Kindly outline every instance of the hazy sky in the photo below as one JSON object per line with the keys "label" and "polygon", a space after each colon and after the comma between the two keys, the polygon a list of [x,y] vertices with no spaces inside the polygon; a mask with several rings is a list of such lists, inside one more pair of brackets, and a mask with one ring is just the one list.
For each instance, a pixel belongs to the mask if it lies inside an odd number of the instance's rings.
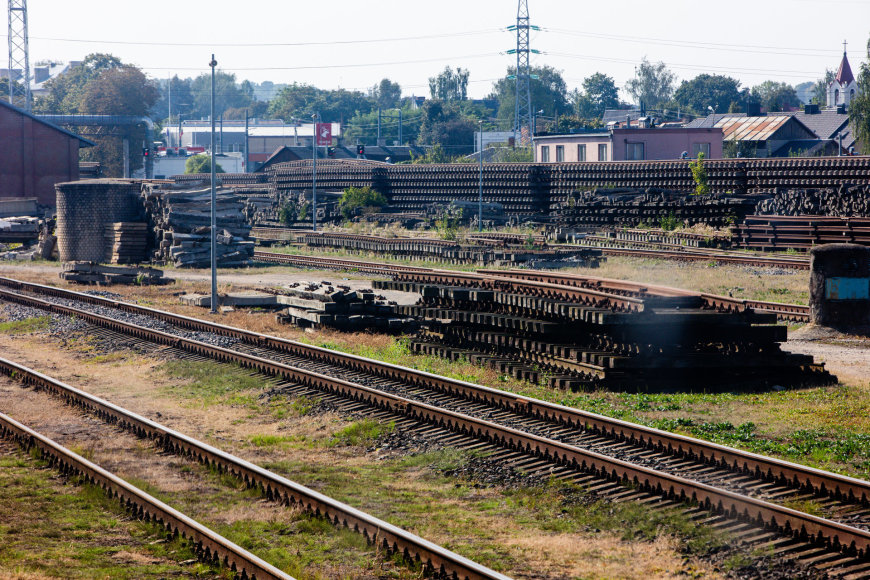
{"label": "hazy sky", "polygon": [[[428,79],[448,65],[470,70],[469,96],[483,97],[516,57],[505,52],[515,46],[515,35],[504,28],[516,20],[517,0],[359,0],[254,0],[246,1],[205,0],[132,2],[115,0],[28,0],[31,64],[42,59],[77,60],[92,52],[108,52],[142,68],[152,77],[194,76],[206,71],[213,51],[222,70],[235,73],[239,80],[310,83],[322,88],[364,89],[386,76],[402,85],[404,94],[428,95]],[[533,56],[533,64],[552,66],[561,71],[570,89],[579,86],[583,78],[599,70],[613,77],[621,88],[643,56],[667,63],[681,80],[704,72],[730,75],[748,86],[770,79],[796,84],[821,77],[825,69],[838,67],[845,39],[854,73],[865,59],[870,26],[870,0],[731,0],[726,2],[669,0],[656,2],[645,0],[594,1],[580,0],[529,0],[531,22],[542,30],[532,34],[532,48],[542,52]]]}

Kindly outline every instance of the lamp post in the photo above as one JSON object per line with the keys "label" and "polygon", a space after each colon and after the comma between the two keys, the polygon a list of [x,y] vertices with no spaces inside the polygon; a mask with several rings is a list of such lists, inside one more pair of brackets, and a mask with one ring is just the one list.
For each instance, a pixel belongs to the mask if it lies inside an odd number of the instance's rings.
{"label": "lamp post", "polygon": [[711,127],[715,127],[716,120],[715,117],[715,111],[714,107],[708,105],[707,109],[711,112]]}
{"label": "lamp post", "polygon": [[479,192],[479,196],[478,203],[479,201],[478,231],[482,232],[482,214],[483,192],[483,141],[482,130],[483,120],[479,120]]}
{"label": "lamp post", "polygon": [[319,119],[319,113],[317,113],[312,115],[313,126],[312,141],[312,213],[312,219],[313,231],[317,232],[317,215],[316,217],[317,207],[316,178],[316,163],[317,153],[316,149],[317,143],[317,122]]}
{"label": "lamp post", "polygon": [[211,172],[210,188],[211,192],[211,221],[210,236],[211,258],[211,289],[210,312],[213,314],[217,313],[217,300],[216,253],[216,182],[215,159],[215,68],[217,64],[213,53],[209,65],[211,68],[211,100],[210,109],[211,131],[211,145],[210,150]]}

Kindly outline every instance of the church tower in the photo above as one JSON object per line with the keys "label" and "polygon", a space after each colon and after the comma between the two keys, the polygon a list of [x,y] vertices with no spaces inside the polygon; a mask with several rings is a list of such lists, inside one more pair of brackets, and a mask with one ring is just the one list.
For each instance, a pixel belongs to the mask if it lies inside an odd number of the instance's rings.
{"label": "church tower", "polygon": [[844,105],[847,107],[858,92],[858,86],[851,69],[845,49],[846,44],[844,41],[844,50],[843,57],[836,75],[833,81],[828,85],[827,92],[827,108],[835,108],[839,105]]}

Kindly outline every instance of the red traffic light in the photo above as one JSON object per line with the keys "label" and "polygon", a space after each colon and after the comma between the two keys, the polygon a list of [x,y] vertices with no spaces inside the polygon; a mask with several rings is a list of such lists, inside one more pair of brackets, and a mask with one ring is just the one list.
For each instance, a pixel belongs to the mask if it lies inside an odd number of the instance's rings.
{"label": "red traffic light", "polygon": [[365,153],[365,146],[363,145],[357,145],[357,154],[360,155],[364,155]]}

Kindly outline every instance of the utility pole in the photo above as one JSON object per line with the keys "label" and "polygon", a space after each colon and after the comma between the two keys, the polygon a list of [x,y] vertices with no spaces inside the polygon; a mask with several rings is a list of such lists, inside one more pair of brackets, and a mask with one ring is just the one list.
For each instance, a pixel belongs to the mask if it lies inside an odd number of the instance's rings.
{"label": "utility pole", "polygon": [[313,127],[312,132],[312,219],[313,231],[316,232],[316,159],[317,155],[316,150],[317,126],[316,119],[316,113],[312,118]]}
{"label": "utility pole", "polygon": [[248,109],[245,109],[245,128],[244,151],[244,173],[250,173],[249,164],[249,122]]}
{"label": "utility pole", "polygon": [[378,110],[377,125],[377,136],[376,145],[379,146],[381,145],[381,109],[379,106]]}
{"label": "utility pole", "polygon": [[211,174],[210,186],[211,194],[211,226],[210,230],[211,262],[211,289],[210,312],[213,314],[217,313],[217,304],[218,300],[217,289],[216,264],[216,186],[215,155],[215,68],[217,64],[213,53],[209,65],[211,68],[211,101],[210,110],[211,132],[211,148],[210,146]]}
{"label": "utility pole", "polygon": [[[29,46],[27,16],[27,5],[26,0],[8,0],[8,61],[9,77],[8,81],[9,95],[9,103],[21,108],[29,113],[32,109],[32,98],[30,87]],[[22,86],[18,87],[14,81],[14,70],[22,70]]]}
{"label": "utility pole", "polygon": [[[515,30],[517,35],[516,49],[508,50],[508,54],[515,53],[517,58],[516,65],[516,74],[507,78],[515,77],[516,81],[515,114],[514,127],[515,139],[518,132],[524,145],[529,143],[529,134],[531,130],[531,117],[532,113],[530,81],[533,77],[530,72],[530,63],[529,59],[530,53],[536,53],[540,52],[530,49],[529,36],[530,30],[540,30],[539,27],[530,25],[529,19],[528,0],[518,0],[517,20],[516,25],[509,26],[508,30]],[[523,136],[523,127],[527,131]]]}
{"label": "utility pole", "polygon": [[483,120],[479,120],[479,197],[478,231],[482,232],[482,215],[483,193],[483,136],[482,132]]}
{"label": "utility pole", "polygon": [[403,144],[402,131],[403,116],[402,109],[400,108],[398,109],[399,115],[398,138],[398,143],[400,147]]}

